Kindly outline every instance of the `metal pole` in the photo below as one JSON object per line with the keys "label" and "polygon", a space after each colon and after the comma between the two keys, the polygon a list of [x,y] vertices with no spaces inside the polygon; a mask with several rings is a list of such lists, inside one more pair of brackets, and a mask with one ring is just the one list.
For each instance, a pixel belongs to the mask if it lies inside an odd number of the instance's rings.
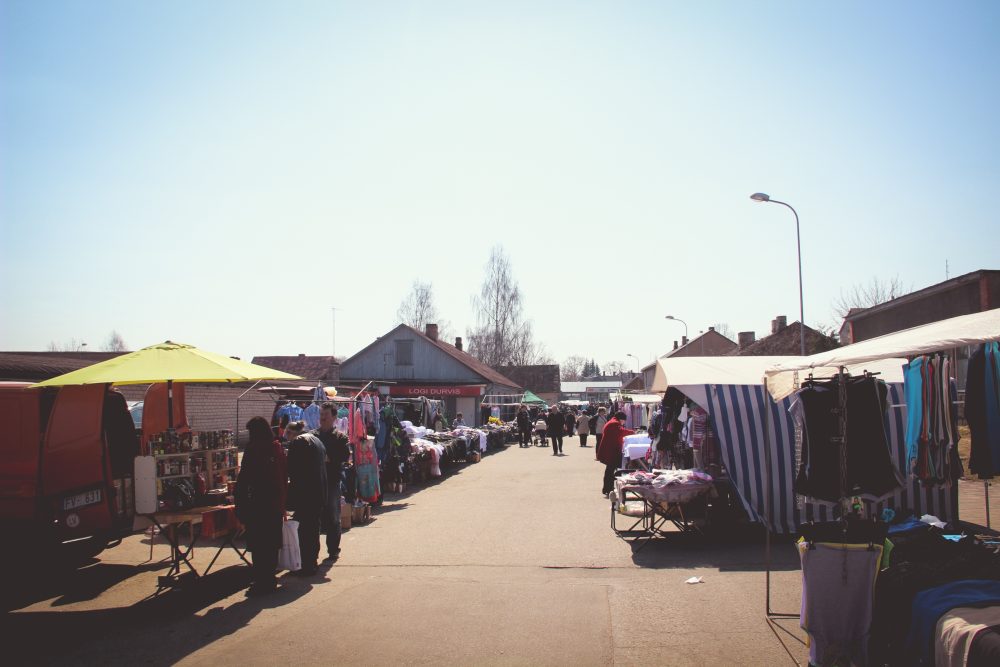
{"label": "metal pole", "polygon": [[991,528],[990,510],[989,499],[989,488],[990,484],[989,480],[983,480],[984,482],[985,501],[986,517],[986,526],[988,529]]}
{"label": "metal pole", "polygon": [[805,356],[805,335],[804,308],[801,249],[800,231],[799,218],[795,209],[790,205],[784,202],[770,198],[770,202],[783,205],[790,209],[795,217],[797,241],[798,263],[799,286],[800,298],[800,352],[801,356]]}

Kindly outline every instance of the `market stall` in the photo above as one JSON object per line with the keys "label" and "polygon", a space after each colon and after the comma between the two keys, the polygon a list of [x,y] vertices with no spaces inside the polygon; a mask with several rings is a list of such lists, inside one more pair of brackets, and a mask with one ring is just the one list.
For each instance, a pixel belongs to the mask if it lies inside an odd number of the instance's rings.
{"label": "market stall", "polygon": [[970,357],[965,407],[972,435],[971,470],[983,476],[988,498],[988,482],[1000,465],[1000,310],[992,310],[916,327],[804,359],[786,360],[767,370],[767,388],[773,397],[783,399],[809,391],[809,375],[836,373],[839,391],[835,401],[836,437],[830,440],[836,459],[809,462],[816,473],[839,474],[838,521],[802,527],[803,540],[798,544],[803,572],[803,601],[800,615],[771,613],[768,581],[766,615],[799,617],[801,626],[810,634],[810,663],[847,660],[860,664],[995,664],[1000,657],[1000,635],[995,631],[1000,622],[1000,535],[989,528],[962,523],[957,516],[947,518],[888,510],[873,514],[850,501],[849,484],[856,481],[847,471],[868,453],[871,424],[852,433],[849,420],[857,412],[849,391],[858,379],[847,368],[892,357],[905,357],[905,390],[893,406],[905,426],[904,474],[923,488],[950,481],[962,471],[955,455],[957,443],[957,393],[952,380],[949,350],[969,346],[975,350]]}

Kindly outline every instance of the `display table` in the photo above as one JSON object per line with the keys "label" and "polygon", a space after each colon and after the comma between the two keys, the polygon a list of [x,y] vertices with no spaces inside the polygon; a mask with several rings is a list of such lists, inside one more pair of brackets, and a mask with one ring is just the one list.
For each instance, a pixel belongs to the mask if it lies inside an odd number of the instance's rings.
{"label": "display table", "polygon": [[[251,564],[246,557],[246,549],[241,550],[234,541],[245,531],[235,517],[235,510],[233,506],[206,506],[182,510],[165,510],[143,515],[151,521],[168,541],[171,549],[170,559],[171,564],[167,574],[159,577],[157,592],[176,584],[182,572],[182,565],[187,567],[191,574],[197,579],[209,572],[224,549],[229,548],[233,549],[244,563]],[[199,573],[190,560],[199,537],[212,538],[223,537],[223,543],[218,546],[216,553],[203,573]],[[181,544],[179,533],[181,526],[189,526],[191,538],[186,546]],[[202,531],[195,531],[195,525],[202,525]]]}
{"label": "display table", "polygon": [[[654,536],[667,534],[663,527],[665,523],[670,522],[682,532],[701,532],[700,528],[694,523],[684,509],[695,501],[712,497],[715,493],[715,484],[706,474],[701,476],[707,479],[692,478],[668,484],[652,484],[647,481],[655,476],[648,473],[639,473],[645,476],[644,483],[639,483],[634,475],[624,475],[615,479],[615,492],[612,504],[612,511],[631,517],[640,519],[630,530],[640,525],[645,541],[640,549],[644,547]],[[665,471],[670,474],[690,472],[688,471]],[[636,501],[641,501],[641,507],[636,507]]]}

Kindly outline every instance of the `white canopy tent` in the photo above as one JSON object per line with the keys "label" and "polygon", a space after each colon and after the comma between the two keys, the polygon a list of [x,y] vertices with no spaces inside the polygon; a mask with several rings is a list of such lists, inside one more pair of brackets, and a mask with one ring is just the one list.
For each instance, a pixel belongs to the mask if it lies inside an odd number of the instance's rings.
{"label": "white canopy tent", "polygon": [[[651,391],[664,392],[671,386],[679,388],[699,405],[707,405],[705,385],[762,385],[767,370],[787,364],[795,368],[807,368],[801,364],[813,357],[763,356],[747,356],[743,357],[706,357],[666,358],[658,359]],[[899,383],[903,381],[902,369],[905,359],[881,359],[877,362],[855,364],[849,370],[857,374],[865,370],[879,373],[887,383]],[[768,381],[771,393],[777,401],[794,392],[797,387],[796,377],[793,372],[787,376],[789,389],[778,395],[771,386],[772,381],[785,382],[785,377]],[[814,378],[831,377],[837,373],[837,367],[823,367],[812,370]]]}
{"label": "white canopy tent", "polygon": [[987,311],[955,317],[889,334],[808,357],[783,358],[766,369],[768,390],[777,401],[795,391],[797,376],[809,371],[816,377],[833,376],[841,365],[854,372],[853,368],[863,368],[875,372],[875,364],[891,358],[910,357],[1000,340],[1000,308]]}

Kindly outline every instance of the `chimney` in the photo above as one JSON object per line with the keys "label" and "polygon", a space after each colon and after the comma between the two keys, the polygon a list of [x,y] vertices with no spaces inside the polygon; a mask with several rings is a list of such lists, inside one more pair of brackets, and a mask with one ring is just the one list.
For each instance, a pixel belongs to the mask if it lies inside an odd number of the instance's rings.
{"label": "chimney", "polygon": [[738,348],[741,350],[747,347],[755,342],[755,332],[751,331],[738,332]]}
{"label": "chimney", "polygon": [[425,333],[427,337],[434,341],[438,341],[438,324],[427,323]]}
{"label": "chimney", "polygon": [[688,336],[682,336],[681,343],[682,347],[683,345],[687,345],[689,341],[687,337]]}
{"label": "chimney", "polygon": [[708,326],[708,331],[713,332],[715,331],[715,327],[714,326],[710,326],[709,328]]}
{"label": "chimney", "polygon": [[305,354],[303,353],[299,353],[298,356],[300,358],[304,358],[305,356]]}
{"label": "chimney", "polygon": [[787,318],[784,314],[776,317],[777,327],[778,332],[782,331],[787,325]]}
{"label": "chimney", "polygon": [[456,337],[454,346],[459,350],[462,351],[463,349],[463,345],[462,338],[460,337]]}
{"label": "chimney", "polygon": [[676,350],[678,349],[678,341],[674,340],[676,341],[673,341],[673,349]]}

